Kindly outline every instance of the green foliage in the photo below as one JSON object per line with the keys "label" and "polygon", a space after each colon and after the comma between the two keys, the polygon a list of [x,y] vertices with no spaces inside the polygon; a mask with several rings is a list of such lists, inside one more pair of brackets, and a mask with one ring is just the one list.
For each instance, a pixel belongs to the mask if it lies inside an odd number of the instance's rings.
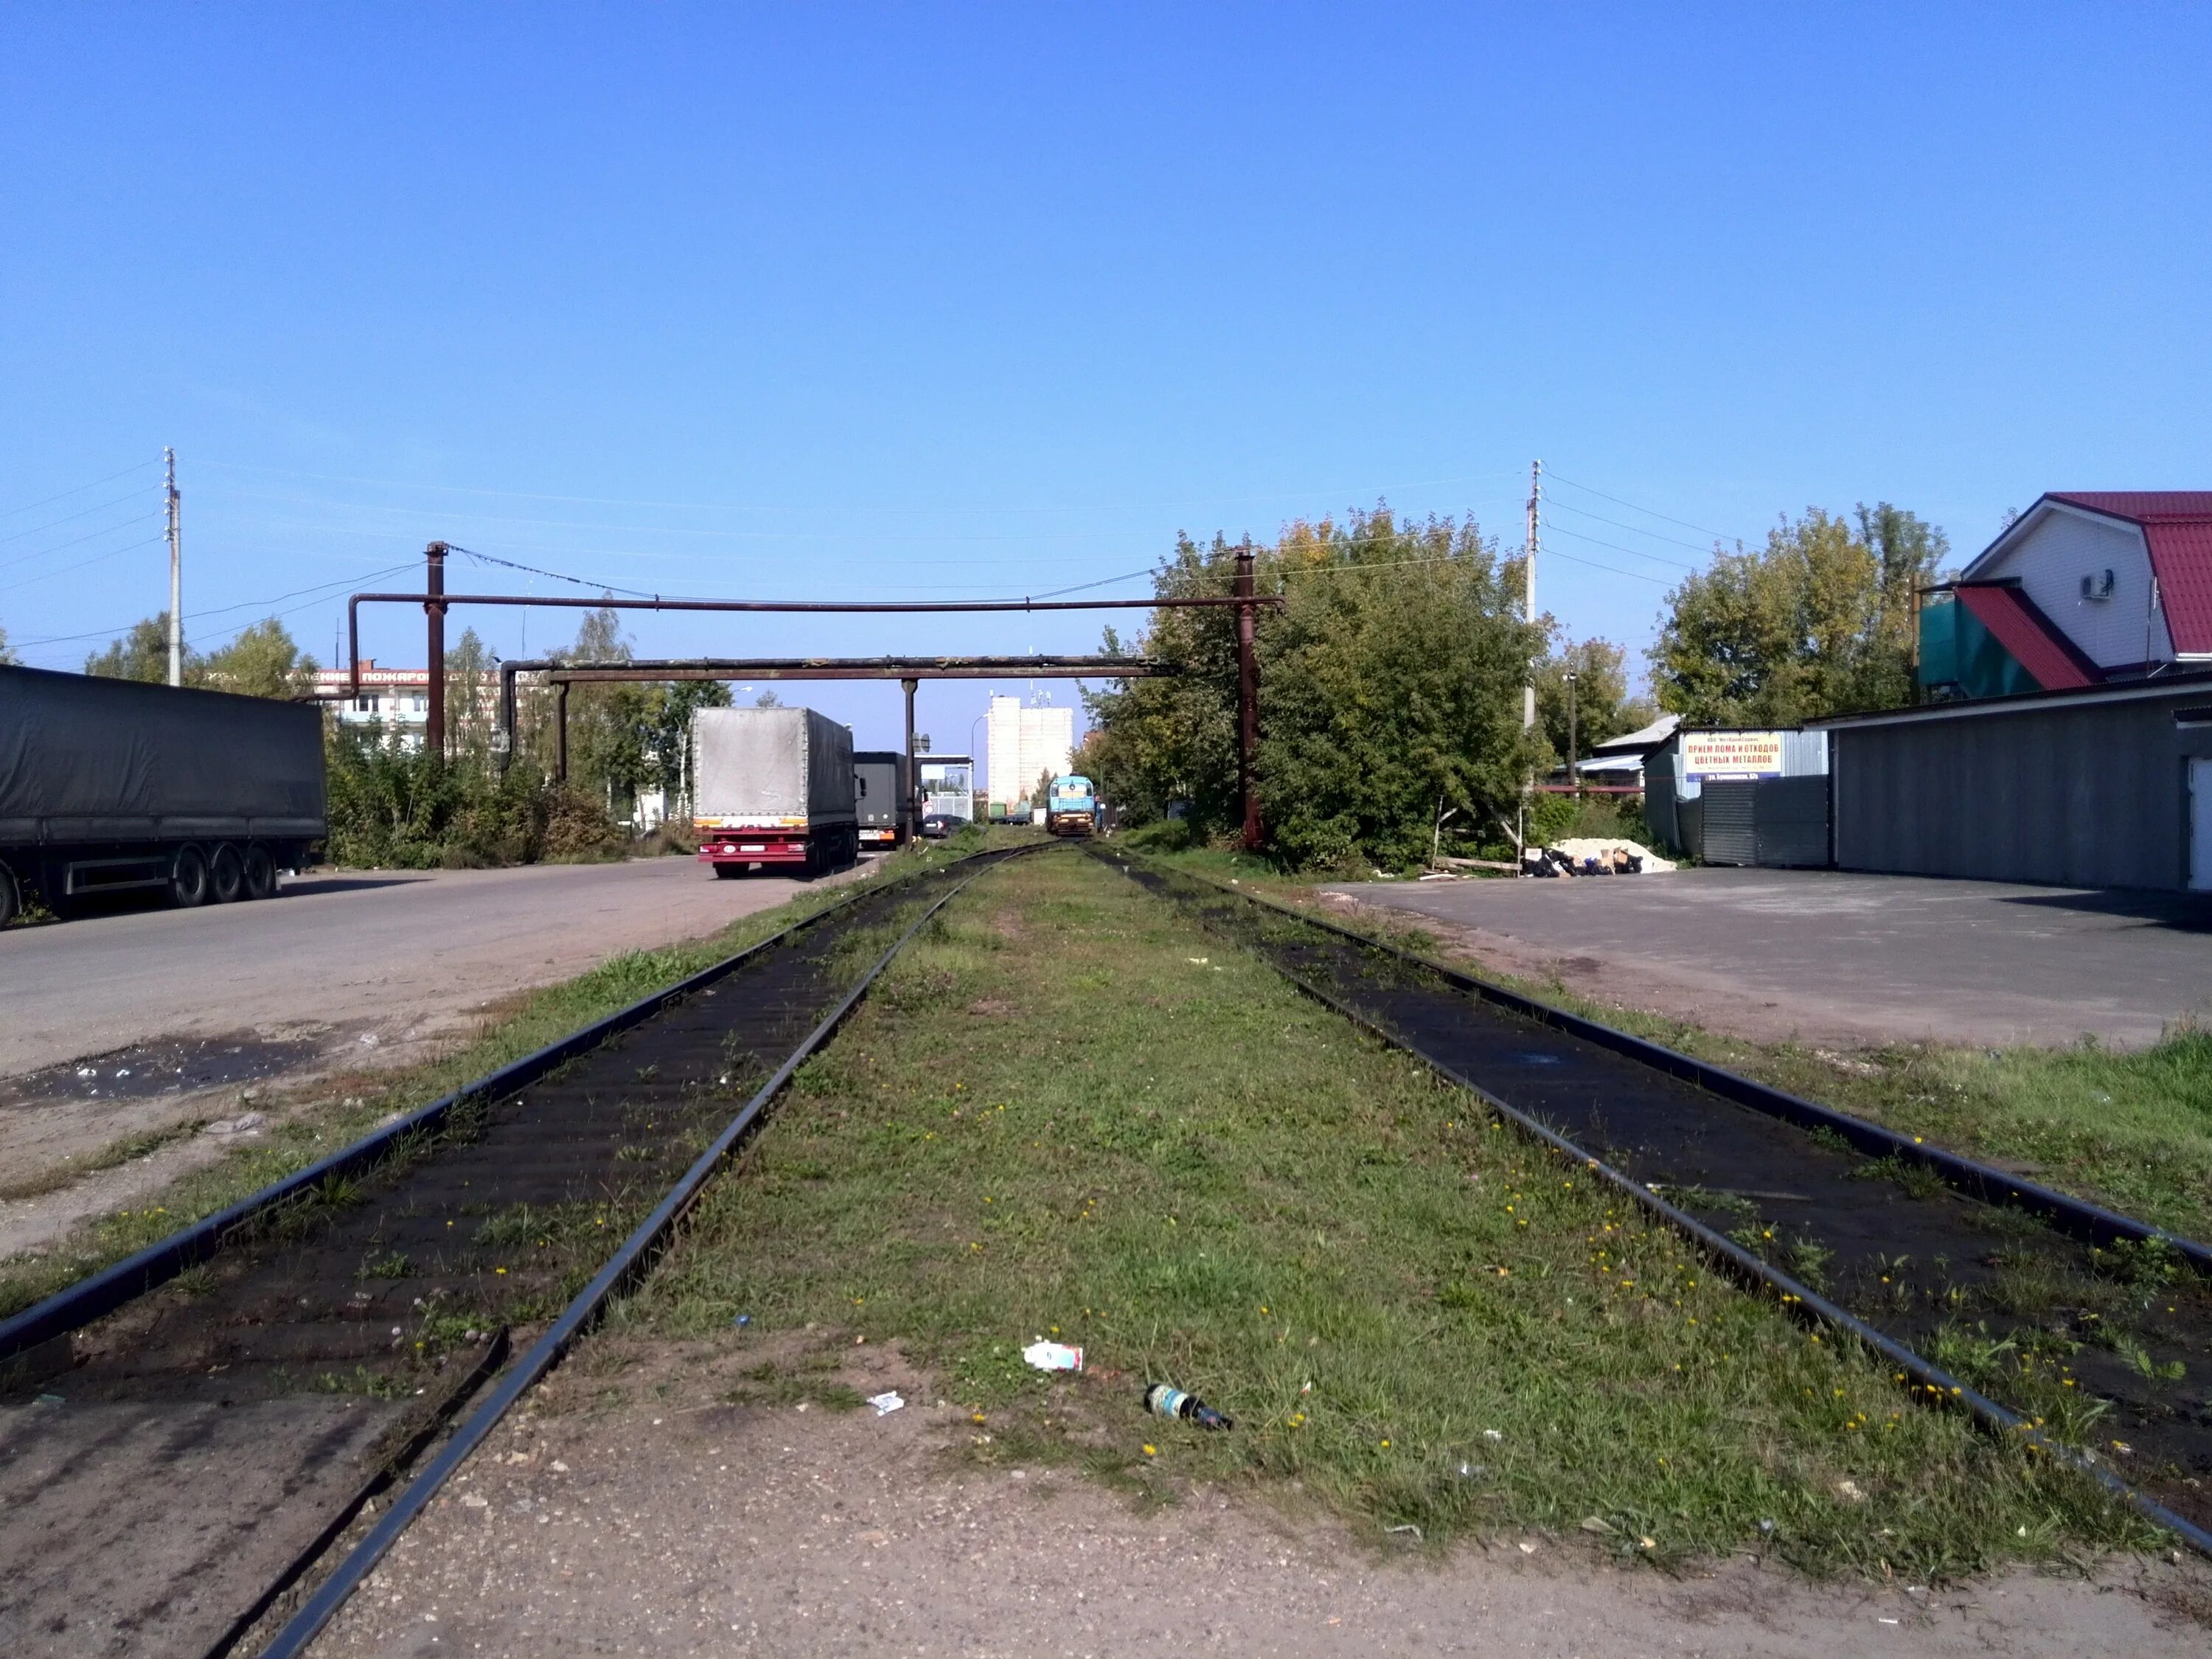
{"label": "green foliage", "polygon": [[373,730],[353,727],[334,731],[327,744],[328,852],[332,862],[343,866],[406,868],[467,867],[615,856],[623,845],[618,830],[593,799],[552,786],[534,766],[517,763],[503,775],[467,759],[450,760],[386,743]]}
{"label": "green foliage", "polygon": [[[157,684],[167,682],[168,612],[165,611],[141,620],[103,651],[88,653],[84,671],[87,675]],[[199,658],[187,647],[185,652],[185,672],[189,684]]]}
{"label": "green foliage", "polygon": [[[185,685],[269,698],[289,699],[312,690],[317,665],[313,658],[301,652],[279,618],[272,617],[240,630],[224,647],[206,654],[186,646],[182,653],[182,676]],[[88,675],[156,684],[167,683],[168,662],[168,615],[166,611],[139,621],[103,650],[88,654],[84,672]]]}
{"label": "green foliage", "polygon": [[[1624,648],[1600,637],[1569,644],[1565,650],[1548,653],[1535,666],[1539,731],[1562,764],[1571,750],[1577,757],[1588,758],[1595,744],[1649,725],[1656,713],[1647,700],[1630,696]],[[1568,681],[1569,671],[1574,675],[1571,696]]]}
{"label": "green foliage", "polygon": [[7,632],[4,627],[0,627],[0,665],[10,665],[19,664],[20,659],[9,647]]}
{"label": "green foliage", "polygon": [[[1401,867],[1426,858],[1439,815],[1450,811],[1468,829],[1511,813],[1522,777],[1537,754],[1520,726],[1520,691],[1541,635],[1519,614],[1516,583],[1471,520],[1401,524],[1383,507],[1340,523],[1297,524],[1257,558],[1258,592],[1285,595],[1285,606],[1261,613],[1255,635],[1263,690],[1256,783],[1274,856],[1297,868],[1363,860]],[[1099,737],[1091,775],[1136,822],[1164,817],[1171,802],[1182,802],[1194,833],[1225,831],[1237,818],[1235,613],[1224,609],[1158,612],[1137,648],[1183,665],[1179,677],[1131,681],[1085,699]],[[1155,579],[1161,597],[1229,593],[1237,549],[1218,537],[1203,550],[1186,538]],[[1121,649],[1109,629],[1106,650]]]}
{"label": "green foliage", "polygon": [[1709,568],[1691,576],[1668,595],[1670,611],[1650,653],[1659,702],[1695,725],[1784,726],[1844,710],[1903,706],[1912,699],[1913,590],[1935,579],[1949,548],[1942,532],[1887,502],[1858,508],[1852,520],[1816,507],[1773,530],[1763,551],[1717,552]]}
{"label": "green foliage", "polygon": [[228,644],[199,659],[186,683],[236,694],[287,700],[313,690],[317,665],[313,658],[301,652],[279,619],[273,616],[240,631]]}

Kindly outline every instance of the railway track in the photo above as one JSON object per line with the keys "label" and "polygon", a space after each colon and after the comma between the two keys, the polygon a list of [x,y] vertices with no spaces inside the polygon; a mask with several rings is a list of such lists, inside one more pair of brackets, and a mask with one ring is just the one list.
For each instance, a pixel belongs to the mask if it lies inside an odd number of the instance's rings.
{"label": "railway track", "polygon": [[1475,1094],[1507,1121],[1618,1187],[1744,1282],[1772,1293],[1799,1316],[1843,1331],[1882,1354],[1921,1401],[1970,1410],[1986,1425],[2074,1464],[2199,1551],[2212,1555],[2212,1249],[1693,1059],[1273,901],[1107,848],[1091,849],[1126,873],[1267,960],[1296,986]]}
{"label": "railway track", "polygon": [[[704,1183],[915,930],[970,880],[1024,848],[978,854],[843,900],[744,951],[415,1113],[293,1176],[0,1324],[0,1651],[12,1656],[300,1652],[450,1471],[653,1256]],[[866,947],[890,928],[903,928],[879,955]]]}

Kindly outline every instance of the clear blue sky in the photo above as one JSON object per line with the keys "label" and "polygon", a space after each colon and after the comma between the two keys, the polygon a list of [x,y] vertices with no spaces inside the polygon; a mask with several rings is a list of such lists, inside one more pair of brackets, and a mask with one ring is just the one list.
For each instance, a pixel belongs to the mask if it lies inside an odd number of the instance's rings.
{"label": "clear blue sky", "polygon": [[[1933,518],[1966,553],[2042,489],[2211,486],[2212,10],[2201,6],[1938,7],[127,7],[14,3],[0,14],[0,616],[26,660],[59,667],[167,600],[153,460],[174,444],[185,495],[189,630],[203,646],[273,609],[326,659],[337,609],[325,593],[414,560],[430,538],[634,588],[714,595],[981,597],[1043,592],[1146,569],[1182,530],[1272,536],[1285,520],[1362,503],[1461,514],[1516,543],[1530,459],[1560,474],[1540,599],[1571,633],[1646,643],[1664,586],[1718,532],[1756,539],[1779,514],[1886,497]],[[1086,649],[1099,620],[634,618],[641,653]],[[896,735],[896,689],[808,691],[876,744]],[[924,688],[923,721],[942,749],[965,747],[983,687]],[[373,623],[380,659],[420,660],[419,617]],[[516,615],[471,620],[503,654],[524,646]],[[532,651],[572,635],[574,617],[533,614]]]}

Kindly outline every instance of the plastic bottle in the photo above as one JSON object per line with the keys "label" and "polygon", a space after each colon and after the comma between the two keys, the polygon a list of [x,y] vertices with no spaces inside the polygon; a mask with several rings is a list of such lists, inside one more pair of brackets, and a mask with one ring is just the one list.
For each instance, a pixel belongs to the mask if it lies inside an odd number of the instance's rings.
{"label": "plastic bottle", "polygon": [[1183,1419],[1206,1430],[1227,1430],[1234,1426],[1231,1419],[1189,1394],[1165,1383],[1150,1384],[1144,1397],[1147,1411],[1164,1418]]}

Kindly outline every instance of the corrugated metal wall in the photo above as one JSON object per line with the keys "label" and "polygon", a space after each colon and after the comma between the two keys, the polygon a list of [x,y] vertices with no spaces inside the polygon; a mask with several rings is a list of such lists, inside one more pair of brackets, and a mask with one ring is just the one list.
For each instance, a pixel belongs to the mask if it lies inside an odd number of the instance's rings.
{"label": "corrugated metal wall", "polygon": [[1704,807],[1698,856],[1708,864],[1747,866],[1757,863],[1755,802],[1759,782],[1748,780],[1706,781],[1701,794]]}
{"label": "corrugated metal wall", "polygon": [[1999,710],[1974,715],[1833,729],[1835,856],[1841,868],[2094,887],[2177,888],[2186,880],[2185,755],[2200,745],[2173,721],[2176,706],[2205,699],[2201,687],[2177,687],[2172,698]]}
{"label": "corrugated metal wall", "polygon": [[1756,864],[1768,867],[1826,867],[1830,862],[1829,778],[1825,775],[1791,775],[1761,781],[1755,786]]}

